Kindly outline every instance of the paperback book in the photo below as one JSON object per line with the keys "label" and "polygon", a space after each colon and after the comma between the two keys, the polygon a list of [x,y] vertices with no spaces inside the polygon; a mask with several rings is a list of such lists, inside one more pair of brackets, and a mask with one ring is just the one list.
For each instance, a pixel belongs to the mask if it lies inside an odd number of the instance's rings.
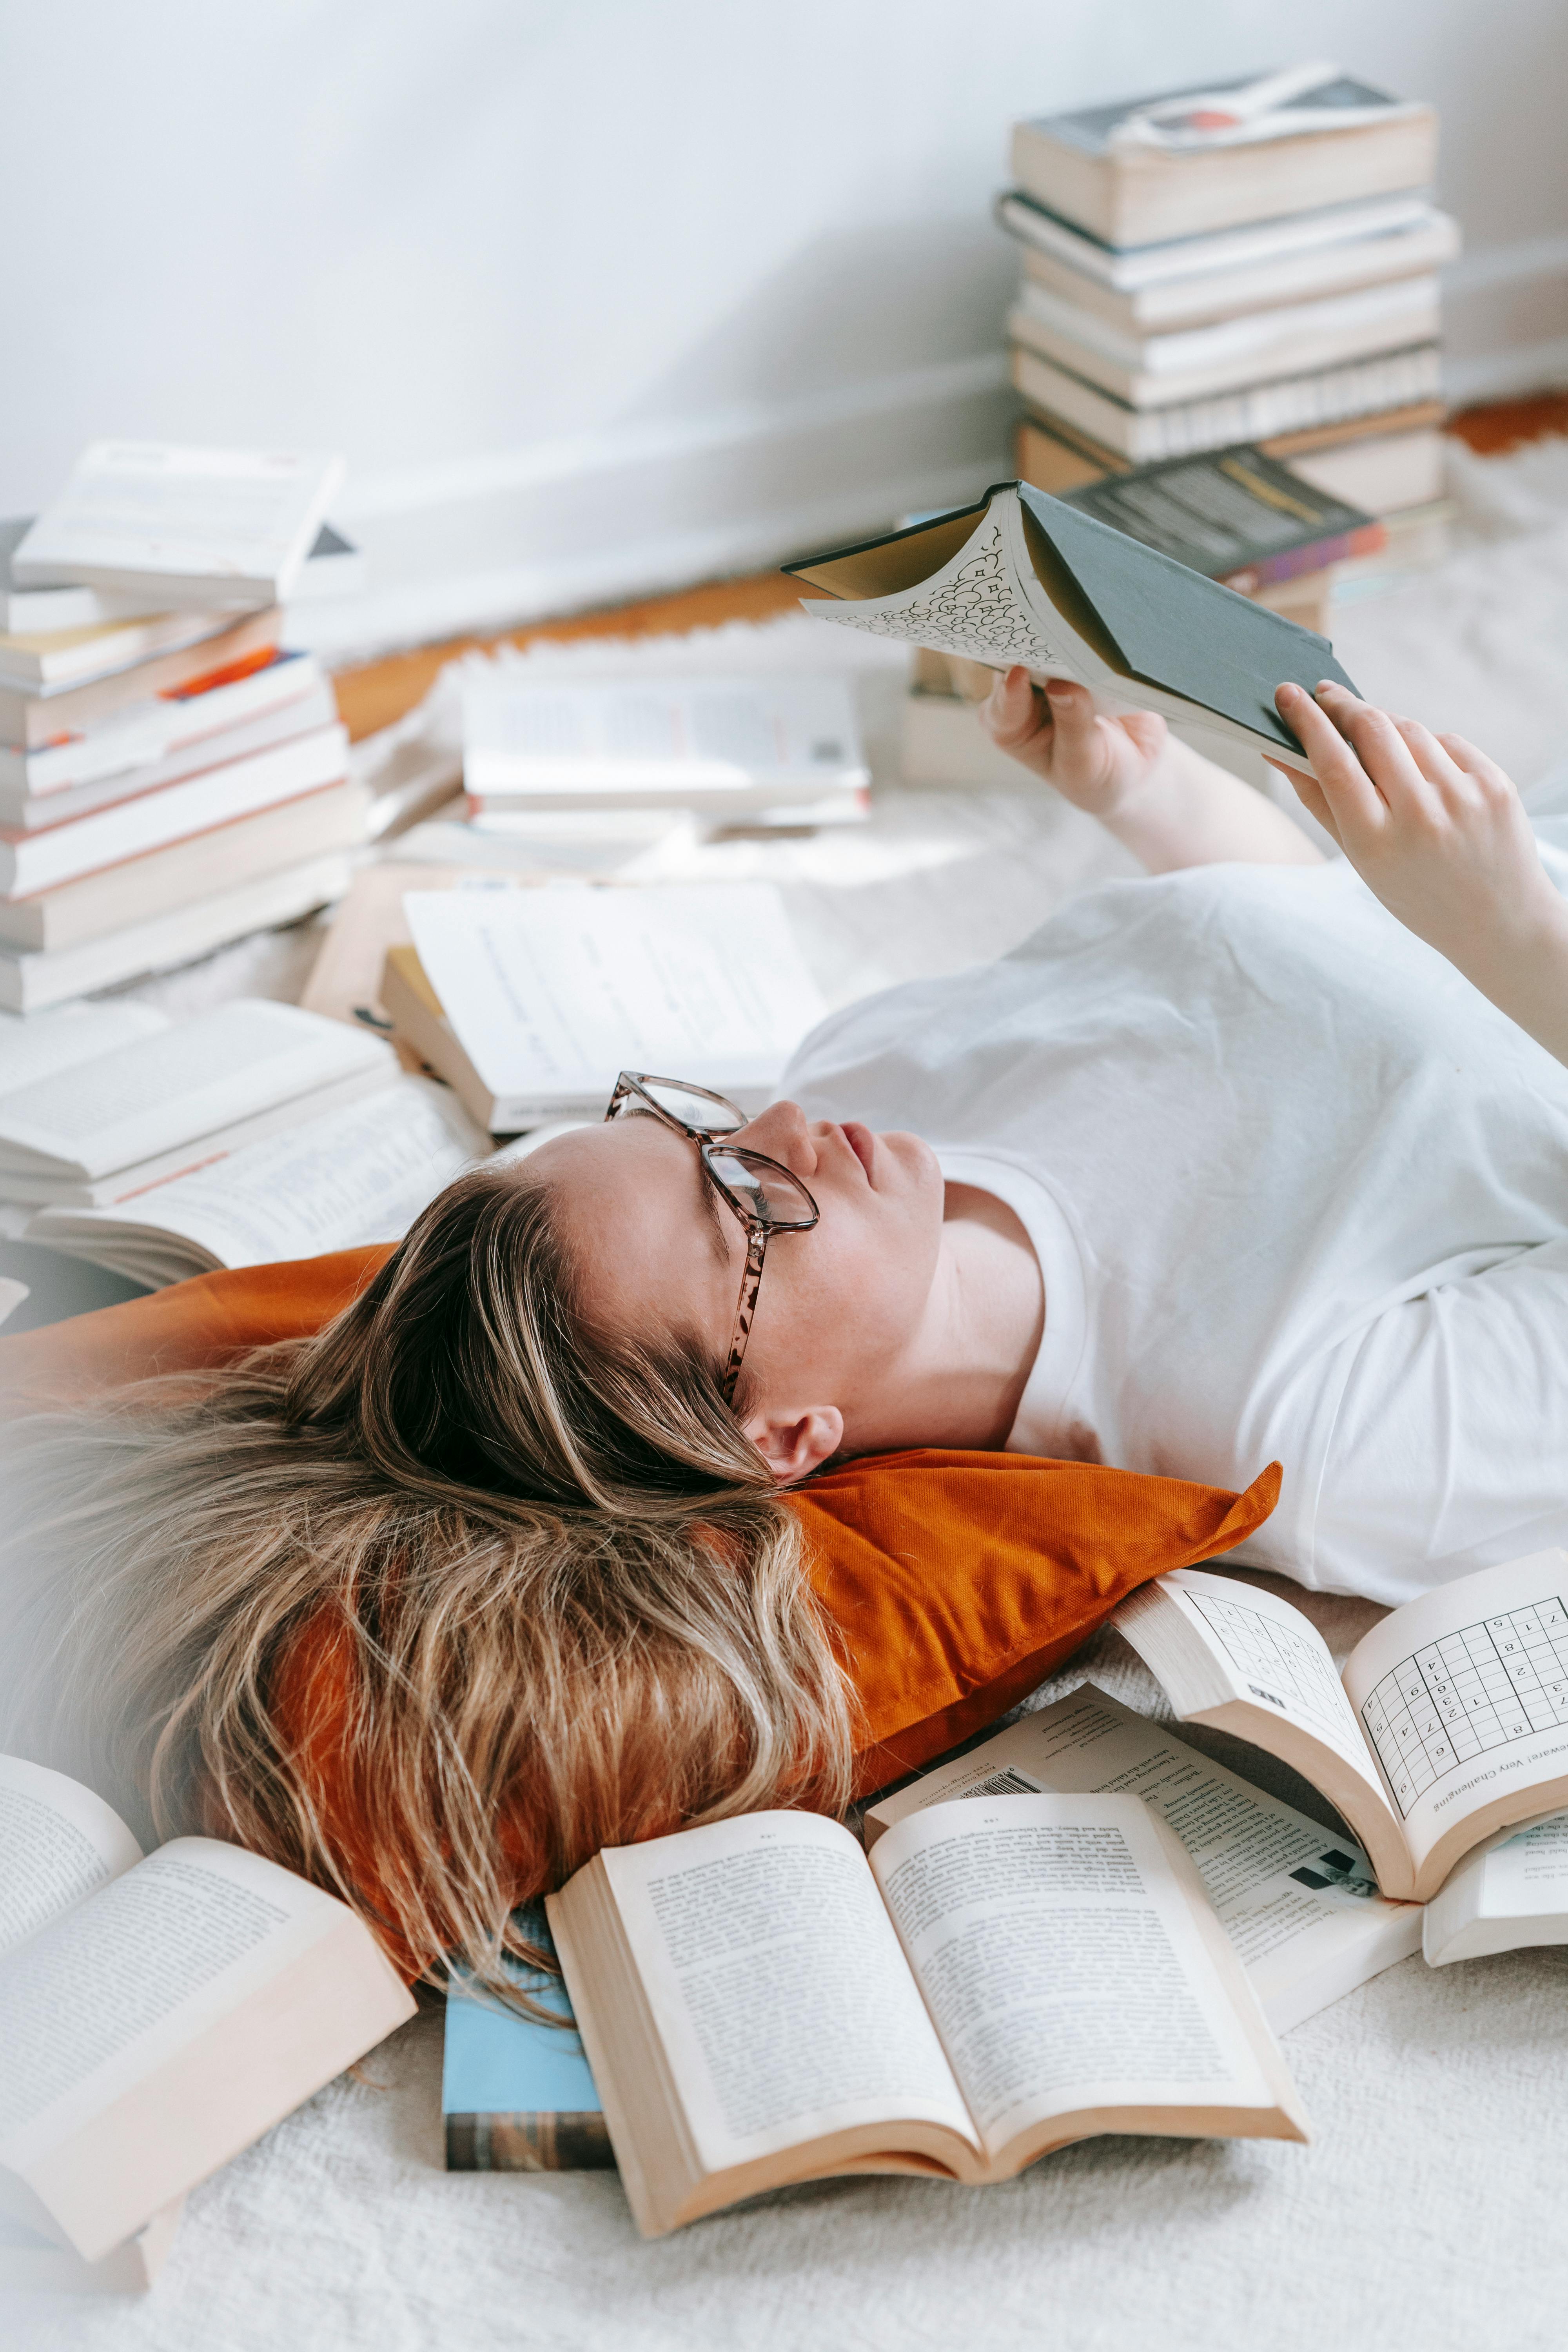
{"label": "paperback book", "polygon": [[602,1112],[622,1066],[671,1074],[729,1096],[744,1110],[760,1109],[770,1098],[792,1051],[826,1010],[773,886],[670,886],[626,890],[563,885],[542,892],[483,888],[408,893],[405,905],[423,974],[478,1081],[492,1133],[516,1133],[554,1119]]}
{"label": "paperback book", "polygon": [[837,2174],[908,2173],[977,2185],[1008,2179],[1050,2149],[1102,2132],[1307,2139],[1305,2113],[1258,2003],[1181,1842],[1137,1796],[1016,1794],[931,1806],[889,1829],[868,1856],[847,1828],[806,1811],[764,1811],[601,1853],[546,1902],[549,1921],[626,2190],[639,2229],[653,2237],[762,2189]]}
{"label": "paperback book", "polygon": [[1555,1812],[1524,1829],[1504,1829],[1460,1863],[1426,1909],[1423,1948],[1428,1965],[1438,1966],[1524,1948],[1568,1944],[1568,1813]]}
{"label": "paperback book", "polygon": [[1189,567],[1243,593],[1383,549],[1388,536],[1383,524],[1361,509],[1319,490],[1300,475],[1251,446],[1133,470],[1067,491],[1064,501]]}
{"label": "paperback book", "polygon": [[699,810],[712,822],[733,821],[773,811],[816,808],[837,795],[860,808],[869,781],[848,684],[837,677],[531,682],[501,677],[471,684],[464,702],[464,781],[473,812],[489,819],[503,814],[678,806]]}
{"label": "paperback book", "polygon": [[274,870],[237,882],[229,875],[225,883],[184,904],[69,945],[40,950],[0,947],[0,1011],[28,1013],[191,961],[250,932],[290,923],[344,896],[353,872],[349,856],[338,850],[306,855]]}
{"label": "paperback book", "polygon": [[0,2283],[81,2286],[148,2284],[168,2246],[184,2195],[414,2014],[415,2002],[365,1926],[348,1906],[287,1870],[232,1844],[203,1837],[179,1837],[147,1856],[114,1810],[77,1781],[17,1757],[0,1757],[0,1882],[6,1898],[0,1922],[0,2208],[24,2232],[0,2250]]}
{"label": "paperback book", "polygon": [[144,609],[254,608],[281,603],[291,593],[319,536],[328,503],[343,478],[342,460],[329,455],[184,447],[161,444],[102,441],[89,445],[59,496],[42,509],[10,554],[10,578],[20,590],[76,587],[105,590]]}
{"label": "paperback book", "polygon": [[[143,604],[108,589],[80,586],[20,587],[13,578],[10,558],[32,529],[36,517],[0,519],[0,631],[20,635],[97,628],[141,614]],[[323,522],[289,594],[294,603],[357,591],[363,583],[363,561],[359,549],[342,531]]]}
{"label": "paperback book", "polygon": [[[32,747],[0,745],[0,820],[12,824],[53,821],[45,807],[58,793],[83,793],[95,786],[108,798],[155,786],[227,755],[230,740],[271,721],[283,729],[277,740],[335,720],[337,715],[330,687],[314,657],[264,646],[248,657],[160,691],[143,683],[143,697],[84,733],[67,730]],[[239,748],[260,748],[253,740]]]}
{"label": "paperback book", "polygon": [[448,1091],[416,1076],[396,1075],[363,1097],[348,1088],[331,1106],[251,1137],[205,1161],[163,1176],[138,1192],[104,1205],[47,1207],[31,1218],[23,1236],[154,1288],[220,1268],[273,1263],[401,1239],[420,1210],[489,1147]]}
{"label": "paperback book", "polygon": [[1321,62],[1020,122],[1014,130],[1014,174],[1027,195],[1113,248],[1181,238],[1335,205],[1427,189],[1436,173],[1437,121],[1431,107],[1394,99]]}
{"label": "paperback book", "polygon": [[1384,1895],[1423,1903],[1436,1895],[1459,1860],[1504,1827],[1568,1806],[1568,1552],[1556,1549],[1458,1578],[1394,1610],[1362,1638],[1339,1674],[1321,1634],[1299,1609],[1263,1588],[1202,1570],[1177,1570],[1124,1601],[1111,1620],[1163,1684],[1178,1717],[1233,1732],[1289,1763],[1332,1802],[1366,1853]]}
{"label": "paperback book", "polygon": [[[578,2034],[513,2011],[472,1988],[458,1971],[448,1981],[445,2019],[442,2104],[447,2168],[451,2171],[552,2171],[609,2168],[616,2164],[596,2086]],[[536,1975],[513,1967],[514,1979],[536,2003],[569,2021],[570,2011],[560,1978]],[[542,1917],[531,1933],[548,1939]]]}
{"label": "paperback book", "polygon": [[383,1039],[287,1004],[238,998],[187,1023],[166,1025],[0,1093],[0,1197],[89,1206],[132,1199],[191,1166],[211,1167],[256,1133],[256,1122],[294,1109],[300,1118],[334,1099],[393,1084],[398,1075],[395,1058]]}
{"label": "paperback book", "polygon": [[1423,1914],[1419,1905],[1392,1902],[1378,1894],[1369,1858],[1357,1843],[1256,1785],[1089,1683],[1054,1705],[1026,1714],[1019,1722],[867,1809],[865,1831],[868,1846],[910,1815],[956,1800],[1016,1794],[1127,1792],[1142,1798],[1185,1845],[1274,2032],[1285,2032],[1383,1969],[1421,1948]]}

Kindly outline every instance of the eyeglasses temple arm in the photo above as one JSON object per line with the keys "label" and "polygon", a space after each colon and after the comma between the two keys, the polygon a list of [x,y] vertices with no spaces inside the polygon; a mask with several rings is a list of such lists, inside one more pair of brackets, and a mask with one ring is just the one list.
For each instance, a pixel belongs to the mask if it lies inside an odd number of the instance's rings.
{"label": "eyeglasses temple arm", "polygon": [[734,1328],[721,1391],[726,1403],[731,1402],[745,1353],[761,1285],[768,1237],[767,1228],[756,1223],[749,1223],[746,1257],[741,1287]]}

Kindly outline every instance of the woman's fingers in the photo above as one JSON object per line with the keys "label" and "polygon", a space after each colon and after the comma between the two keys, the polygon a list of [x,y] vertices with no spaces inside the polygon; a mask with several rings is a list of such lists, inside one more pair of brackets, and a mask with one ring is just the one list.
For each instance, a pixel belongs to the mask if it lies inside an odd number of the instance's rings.
{"label": "woman's fingers", "polygon": [[1460,766],[1445,747],[1444,740],[1419,722],[1390,714],[1391,720],[1424,777],[1435,784],[1450,787],[1459,782]]}
{"label": "woman's fingers", "polygon": [[1065,679],[1049,678],[1045,688],[1055,734],[1053,771],[1058,781],[1068,777],[1086,779],[1102,764],[1105,751],[1099,739],[1098,719],[1092,696],[1085,688]]}
{"label": "woman's fingers", "polygon": [[1042,729],[1049,727],[1049,714],[1032,685],[1026,667],[1017,664],[998,678],[982,708],[982,722],[998,748],[1012,753],[1028,746]]}
{"label": "woman's fingers", "polygon": [[1396,723],[1386,711],[1368,704],[1332,681],[1324,681],[1318,688],[1317,703],[1353,748],[1362,767],[1386,803],[1396,809],[1424,803],[1424,775]]}
{"label": "woman's fingers", "polygon": [[1347,739],[1325,710],[1299,686],[1286,682],[1276,690],[1277,706],[1306,751],[1333,823],[1328,827],[1348,849],[1347,833],[1356,836],[1379,831],[1387,819],[1386,805]]}
{"label": "woman's fingers", "polygon": [[1455,733],[1446,733],[1435,739],[1460,772],[1487,782],[1500,785],[1511,794],[1513,788],[1510,781],[1498,764],[1468,740]]}
{"label": "woman's fingers", "polygon": [[1309,813],[1342,848],[1334,816],[1320,783],[1315,776],[1305,776],[1299,771],[1265,756],[1265,762],[1288,781]]}

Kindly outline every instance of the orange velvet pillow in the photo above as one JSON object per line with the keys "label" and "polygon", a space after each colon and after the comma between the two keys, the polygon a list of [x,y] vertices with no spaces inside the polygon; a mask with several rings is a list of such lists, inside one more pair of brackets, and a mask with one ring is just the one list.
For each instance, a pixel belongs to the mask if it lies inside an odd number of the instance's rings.
{"label": "orange velvet pillow", "polygon": [[[836,1632],[862,1706],[866,1737],[856,1776],[862,1793],[931,1759],[1005,1712],[1068,1656],[1131,1590],[1173,1567],[1192,1564],[1238,1545],[1268,1517],[1279,1494],[1279,1467],[1270,1465],[1242,1495],[1190,1482],[1015,1454],[925,1450],[856,1460],[817,1477],[792,1498],[806,1525],[813,1583]],[[388,1254],[382,1248],[198,1278],[147,1297],[0,1341],[0,1398],[15,1412],[75,1401],[148,1373],[211,1366],[261,1342],[315,1330],[354,1297]],[[342,1697],[341,1661],[308,1643],[279,1706],[316,1757],[323,1757]],[[352,1820],[338,1822],[345,1855],[356,1853]]]}

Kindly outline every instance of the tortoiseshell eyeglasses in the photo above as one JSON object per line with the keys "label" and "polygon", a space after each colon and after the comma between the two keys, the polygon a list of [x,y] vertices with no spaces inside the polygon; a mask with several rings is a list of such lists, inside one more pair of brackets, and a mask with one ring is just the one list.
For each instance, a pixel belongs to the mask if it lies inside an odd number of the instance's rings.
{"label": "tortoiseshell eyeglasses", "polygon": [[723,1139],[747,1124],[744,1114],[731,1101],[699,1086],[643,1073],[621,1071],[605,1114],[606,1121],[638,1113],[650,1115],[696,1146],[702,1173],[746,1233],[746,1255],[733,1333],[721,1386],[726,1403],[732,1402],[756,1308],[768,1240],[775,1233],[809,1231],[820,1220],[818,1206],[798,1177],[776,1160]]}

